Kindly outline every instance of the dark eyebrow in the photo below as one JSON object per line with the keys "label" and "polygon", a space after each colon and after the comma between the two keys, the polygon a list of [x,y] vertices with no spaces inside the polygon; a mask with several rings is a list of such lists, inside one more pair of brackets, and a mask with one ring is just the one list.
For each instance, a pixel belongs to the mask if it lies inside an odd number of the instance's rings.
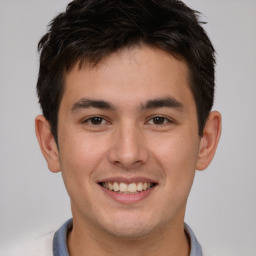
{"label": "dark eyebrow", "polygon": [[113,105],[109,102],[102,100],[94,100],[83,98],[82,98],[72,106],[72,111],[74,111],[80,109],[86,109],[91,107],[101,109],[105,109],[112,110],[114,109]]}
{"label": "dark eyebrow", "polygon": [[165,107],[173,108],[181,110],[184,108],[184,105],[180,102],[175,99],[176,98],[170,97],[166,97],[168,98],[159,99],[155,99],[147,101],[146,103],[141,105],[140,108],[142,110],[149,109],[153,109]]}

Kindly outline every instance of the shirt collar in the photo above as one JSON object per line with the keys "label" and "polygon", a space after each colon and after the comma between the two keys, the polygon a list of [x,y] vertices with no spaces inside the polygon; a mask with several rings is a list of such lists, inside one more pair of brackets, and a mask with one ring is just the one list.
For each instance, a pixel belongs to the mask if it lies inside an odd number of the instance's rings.
{"label": "shirt collar", "polygon": [[67,221],[55,232],[53,240],[53,256],[69,256],[68,250],[67,247],[67,237],[68,233],[72,228],[73,224],[73,220],[71,219],[70,219]]}
{"label": "shirt collar", "polygon": [[[68,232],[72,229],[73,221],[74,220],[70,219],[64,223],[56,232],[54,235],[53,242],[53,256],[69,256],[68,250],[67,247],[67,236]],[[191,249],[190,256],[202,256],[202,249],[191,228],[185,223],[184,225],[185,229],[185,231],[187,234],[190,240]]]}
{"label": "shirt collar", "polygon": [[184,225],[186,234],[187,234],[190,240],[191,251],[190,252],[190,256],[203,256],[202,251],[202,250],[201,246],[196,237],[194,233],[190,227],[185,223]]}

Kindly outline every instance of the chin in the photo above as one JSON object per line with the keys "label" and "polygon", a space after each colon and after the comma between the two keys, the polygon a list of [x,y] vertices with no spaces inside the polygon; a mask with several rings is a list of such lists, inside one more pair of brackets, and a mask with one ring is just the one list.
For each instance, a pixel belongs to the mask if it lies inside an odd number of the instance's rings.
{"label": "chin", "polygon": [[154,225],[152,220],[147,220],[149,219],[144,216],[144,218],[132,216],[134,217],[129,216],[123,217],[119,216],[119,218],[115,218],[115,221],[112,220],[112,222],[104,223],[107,224],[102,226],[105,226],[105,231],[109,234],[116,237],[130,240],[135,239],[143,238],[148,236],[155,230],[158,225]]}
{"label": "chin", "polygon": [[139,226],[132,225],[128,226],[121,226],[123,227],[117,226],[108,229],[108,233],[113,236],[123,239],[127,240],[131,240],[135,239],[135,240],[144,238],[150,236],[151,233],[153,232],[154,228],[146,226]]}

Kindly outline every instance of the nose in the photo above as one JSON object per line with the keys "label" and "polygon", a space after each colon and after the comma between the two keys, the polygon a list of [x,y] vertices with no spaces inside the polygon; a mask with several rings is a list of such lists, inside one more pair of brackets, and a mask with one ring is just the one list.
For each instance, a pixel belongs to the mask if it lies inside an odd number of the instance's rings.
{"label": "nose", "polygon": [[111,145],[109,152],[109,161],[113,164],[118,166],[125,170],[129,170],[141,167],[143,165],[148,161],[149,156],[149,152],[146,145],[142,130],[133,123],[124,123],[118,127],[113,133]]}

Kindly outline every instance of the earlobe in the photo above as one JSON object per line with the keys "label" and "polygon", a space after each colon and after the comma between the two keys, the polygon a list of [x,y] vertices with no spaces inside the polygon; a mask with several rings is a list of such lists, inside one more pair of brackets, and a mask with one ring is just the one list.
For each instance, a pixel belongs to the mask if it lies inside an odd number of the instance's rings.
{"label": "earlobe", "polygon": [[50,125],[43,115],[40,115],[36,117],[35,122],[35,128],[36,134],[40,147],[41,151],[45,158],[47,162],[49,170],[53,172],[58,172],[60,171],[60,167],[58,149],[55,141],[53,136],[51,132]]}
{"label": "earlobe", "polygon": [[197,164],[197,170],[204,170],[209,165],[213,158],[217,148],[221,133],[221,115],[218,111],[214,111],[212,112],[211,112],[205,125],[204,131],[200,142],[198,159]]}

